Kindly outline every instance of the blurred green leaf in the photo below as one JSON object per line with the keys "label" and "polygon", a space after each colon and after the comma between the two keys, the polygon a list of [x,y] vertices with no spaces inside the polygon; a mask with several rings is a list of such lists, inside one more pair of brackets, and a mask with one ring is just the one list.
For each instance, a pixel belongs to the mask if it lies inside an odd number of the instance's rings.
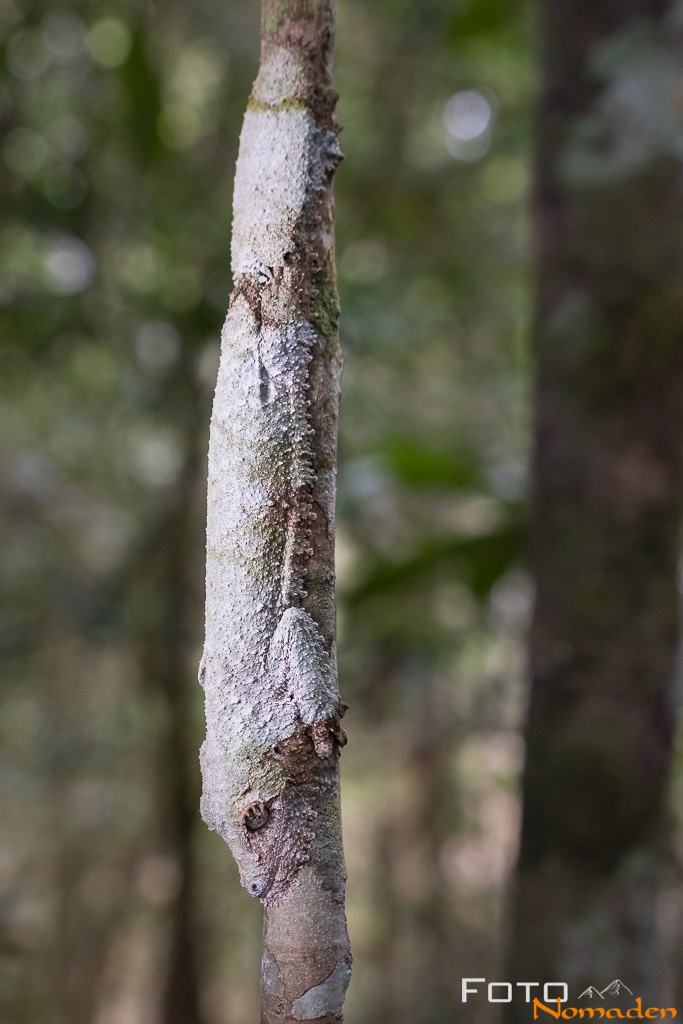
{"label": "blurred green leaf", "polygon": [[440,450],[419,446],[406,441],[385,444],[382,448],[383,452],[389,456],[400,479],[409,484],[416,485],[437,485],[447,487],[477,490],[482,488],[483,481],[480,467],[470,453],[456,450]]}
{"label": "blurred green leaf", "polygon": [[429,541],[421,545],[417,553],[408,560],[398,563],[383,561],[375,566],[360,585],[344,595],[344,602],[351,608],[356,608],[369,598],[382,593],[391,593],[394,600],[400,599],[400,593],[411,587],[435,570],[445,573],[452,573],[453,577],[466,585],[479,600],[485,598],[498,579],[513,566],[521,562],[524,555],[526,531],[521,522],[514,522],[487,536],[449,540]]}

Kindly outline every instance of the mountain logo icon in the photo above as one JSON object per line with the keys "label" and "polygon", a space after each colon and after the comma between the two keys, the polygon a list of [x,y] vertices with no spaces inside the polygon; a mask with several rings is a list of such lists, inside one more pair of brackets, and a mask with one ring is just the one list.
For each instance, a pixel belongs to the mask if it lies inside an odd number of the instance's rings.
{"label": "mountain logo icon", "polygon": [[601,991],[600,995],[604,998],[617,997],[624,993],[626,993],[633,996],[633,992],[622,982],[618,979],[616,979]]}
{"label": "mountain logo icon", "polygon": [[582,992],[578,999],[604,1000],[606,998],[616,998],[624,994],[633,996],[633,992],[619,979],[616,979],[601,991],[597,989],[592,985]]}

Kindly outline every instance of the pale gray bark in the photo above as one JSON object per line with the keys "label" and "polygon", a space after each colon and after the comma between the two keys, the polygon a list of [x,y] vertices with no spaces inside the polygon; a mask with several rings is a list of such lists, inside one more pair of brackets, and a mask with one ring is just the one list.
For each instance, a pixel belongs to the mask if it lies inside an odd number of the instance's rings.
{"label": "pale gray bark", "polygon": [[344,910],[345,879],[339,801],[339,748],[345,743],[336,675],[334,583],[334,514],[337,416],[341,359],[337,331],[338,309],[334,267],[332,176],[340,157],[331,81],[334,0],[263,0],[261,64],[243,125],[235,182],[232,263],[235,286],[222,337],[222,353],[211,427],[208,494],[206,635],[200,678],[205,690],[207,733],[201,754],[204,789],[201,809],[206,823],[226,839],[237,862],[243,886],[265,904],[262,1021],[268,1024],[302,1021],[340,1022],[351,962]]}

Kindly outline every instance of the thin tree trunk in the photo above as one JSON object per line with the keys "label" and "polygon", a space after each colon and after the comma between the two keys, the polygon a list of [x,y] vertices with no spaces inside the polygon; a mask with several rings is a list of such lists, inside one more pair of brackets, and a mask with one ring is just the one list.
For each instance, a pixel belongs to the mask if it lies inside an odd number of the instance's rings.
{"label": "thin tree trunk", "polygon": [[329,1024],[340,1021],[351,961],[344,909],[345,878],[339,800],[339,748],[345,742],[336,677],[334,578],[334,513],[337,417],[341,360],[337,331],[338,305],[334,268],[332,175],[340,159],[332,82],[333,0],[263,0],[261,65],[245,117],[236,174],[232,250],[234,289],[225,326],[209,448],[206,639],[199,677],[205,689],[207,733],[201,756],[204,787],[202,810],[206,823],[226,839],[238,864],[242,885],[265,904],[261,1020],[266,1024],[306,1020]]}
{"label": "thin tree trunk", "polygon": [[[657,997],[660,971],[656,917],[657,890],[666,864],[667,827],[665,798],[672,757],[673,685],[678,631],[677,573],[683,449],[683,201],[678,143],[669,128],[680,123],[681,23],[674,5],[657,0],[544,0],[545,51],[536,202],[540,280],[536,326],[537,384],[536,388],[532,560],[537,589],[531,644],[532,691],[528,725],[522,842],[511,948],[512,975],[520,981],[568,981],[573,999],[589,984],[600,988],[619,977],[642,999]],[[519,997],[511,1017],[527,1020],[531,1011]]]}

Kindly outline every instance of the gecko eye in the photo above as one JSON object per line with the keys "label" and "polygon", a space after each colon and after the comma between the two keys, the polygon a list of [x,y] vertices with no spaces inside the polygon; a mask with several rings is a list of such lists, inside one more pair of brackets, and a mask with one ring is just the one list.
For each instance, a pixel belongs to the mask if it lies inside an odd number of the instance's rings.
{"label": "gecko eye", "polygon": [[267,805],[259,801],[250,805],[243,813],[243,823],[248,832],[252,832],[257,831],[266,825],[270,817],[270,810]]}

